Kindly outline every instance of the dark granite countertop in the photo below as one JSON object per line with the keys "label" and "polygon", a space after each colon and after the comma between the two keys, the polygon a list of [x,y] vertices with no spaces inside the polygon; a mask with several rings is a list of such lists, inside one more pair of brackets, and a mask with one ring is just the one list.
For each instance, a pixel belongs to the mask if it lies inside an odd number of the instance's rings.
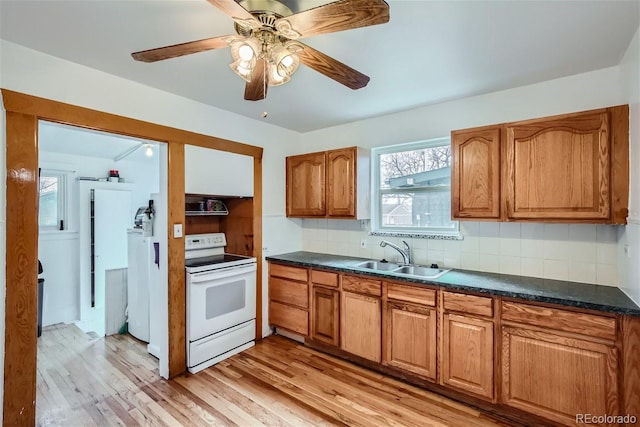
{"label": "dark granite countertop", "polygon": [[542,302],[629,315],[640,316],[640,307],[635,303],[617,287],[606,286],[556,280],[455,269],[435,279],[424,279],[395,274],[390,272],[378,271],[356,267],[355,265],[368,259],[301,251],[278,255],[268,256],[266,260],[297,266],[332,269],[340,272],[355,273],[374,277],[389,278],[420,284],[434,285],[449,289],[509,297],[532,301]]}

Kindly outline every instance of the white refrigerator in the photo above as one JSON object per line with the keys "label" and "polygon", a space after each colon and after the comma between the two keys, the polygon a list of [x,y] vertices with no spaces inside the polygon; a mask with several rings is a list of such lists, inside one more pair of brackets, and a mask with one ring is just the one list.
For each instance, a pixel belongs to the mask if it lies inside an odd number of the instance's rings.
{"label": "white refrigerator", "polygon": [[153,243],[153,237],[143,237],[142,230],[134,229],[128,231],[128,281],[127,285],[128,299],[128,331],[131,335],[140,340],[148,343],[150,340],[150,318],[149,314],[150,304],[150,284],[151,270],[155,265],[155,255]]}

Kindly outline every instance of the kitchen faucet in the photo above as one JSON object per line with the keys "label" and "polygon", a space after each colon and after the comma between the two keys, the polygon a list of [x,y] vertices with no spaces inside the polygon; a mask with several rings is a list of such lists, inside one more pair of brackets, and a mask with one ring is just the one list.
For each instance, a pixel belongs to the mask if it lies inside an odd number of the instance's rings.
{"label": "kitchen faucet", "polygon": [[409,244],[405,241],[402,241],[404,245],[404,250],[402,249],[398,246],[388,241],[384,240],[380,242],[380,246],[382,247],[389,246],[396,250],[402,255],[403,259],[403,264],[407,265],[411,264],[411,257]]}

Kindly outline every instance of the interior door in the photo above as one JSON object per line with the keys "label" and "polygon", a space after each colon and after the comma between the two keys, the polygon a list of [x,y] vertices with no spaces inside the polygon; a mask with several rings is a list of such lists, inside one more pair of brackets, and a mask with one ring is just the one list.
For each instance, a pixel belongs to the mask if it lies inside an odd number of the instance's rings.
{"label": "interior door", "polygon": [[101,336],[105,334],[105,276],[107,270],[128,268],[127,229],[131,227],[133,220],[131,216],[131,192],[105,189],[93,189],[94,249],[94,290],[92,298],[93,303],[90,312],[94,322],[96,333]]}

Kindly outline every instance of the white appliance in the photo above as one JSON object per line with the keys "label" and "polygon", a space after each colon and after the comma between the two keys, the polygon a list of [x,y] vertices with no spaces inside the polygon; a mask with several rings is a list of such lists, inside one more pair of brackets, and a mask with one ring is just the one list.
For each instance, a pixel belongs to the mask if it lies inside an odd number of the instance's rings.
{"label": "white appliance", "polygon": [[187,298],[187,365],[189,372],[196,373],[254,345],[255,333],[256,293],[256,258],[224,253],[227,238],[223,232],[209,234],[187,235],[185,239],[185,254]]}
{"label": "white appliance", "polygon": [[152,238],[143,236],[142,229],[134,229],[128,231],[128,255],[129,257],[127,283],[128,311],[128,330],[129,334],[142,341],[149,342],[150,332],[149,310],[150,286],[150,271],[154,263],[154,252]]}

